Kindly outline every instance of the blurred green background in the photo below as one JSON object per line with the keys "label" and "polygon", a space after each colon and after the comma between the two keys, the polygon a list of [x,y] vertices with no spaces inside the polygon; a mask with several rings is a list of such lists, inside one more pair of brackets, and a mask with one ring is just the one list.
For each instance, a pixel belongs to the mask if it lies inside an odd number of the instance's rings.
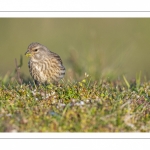
{"label": "blurred green background", "polygon": [[24,54],[26,51],[29,44],[33,42],[38,42],[44,45],[54,52],[58,53],[61,57],[66,68],[66,79],[79,79],[83,77],[85,72],[87,73],[95,79],[98,79],[102,77],[115,78],[119,78],[123,74],[129,79],[135,78],[136,74],[141,71],[143,76],[144,76],[148,79],[150,79],[150,33],[150,18],[1,18],[0,21],[0,76],[3,76],[9,72],[11,73],[15,68],[15,58],[17,58],[19,64],[20,55],[24,56],[23,57],[23,65],[19,71],[26,76],[30,76],[29,74],[27,62],[28,62],[28,58],[26,58]]}

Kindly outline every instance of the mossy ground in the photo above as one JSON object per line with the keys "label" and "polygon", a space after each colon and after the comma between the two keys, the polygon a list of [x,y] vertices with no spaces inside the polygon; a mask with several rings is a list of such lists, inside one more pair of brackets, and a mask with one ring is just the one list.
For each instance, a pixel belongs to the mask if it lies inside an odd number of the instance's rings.
{"label": "mossy ground", "polygon": [[92,81],[90,76],[86,76],[82,80],[78,82],[72,81],[66,81],[62,82],[57,86],[52,86],[54,85],[35,87],[34,85],[26,84],[21,85],[15,82],[4,84],[1,80],[0,91],[0,132],[146,132],[150,131],[150,82],[144,82],[140,83],[136,80],[131,82],[127,81],[125,78],[121,80],[110,81],[106,79],[102,79],[99,81]]}

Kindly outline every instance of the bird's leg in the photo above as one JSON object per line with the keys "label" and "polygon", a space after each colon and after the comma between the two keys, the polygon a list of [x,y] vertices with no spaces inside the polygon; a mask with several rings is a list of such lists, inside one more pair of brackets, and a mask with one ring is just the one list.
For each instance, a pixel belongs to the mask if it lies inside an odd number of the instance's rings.
{"label": "bird's leg", "polygon": [[36,80],[34,80],[35,85],[36,89],[40,86],[40,83]]}

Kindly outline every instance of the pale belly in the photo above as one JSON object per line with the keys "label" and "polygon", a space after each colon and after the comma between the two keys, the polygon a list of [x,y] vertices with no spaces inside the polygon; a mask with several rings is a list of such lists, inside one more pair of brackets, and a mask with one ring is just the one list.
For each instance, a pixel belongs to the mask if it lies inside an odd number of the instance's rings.
{"label": "pale belly", "polygon": [[50,80],[46,74],[46,70],[43,70],[42,65],[41,64],[33,63],[29,65],[32,65],[32,67],[30,67],[30,71],[31,75],[35,81],[36,79],[37,81],[42,83],[47,82]]}

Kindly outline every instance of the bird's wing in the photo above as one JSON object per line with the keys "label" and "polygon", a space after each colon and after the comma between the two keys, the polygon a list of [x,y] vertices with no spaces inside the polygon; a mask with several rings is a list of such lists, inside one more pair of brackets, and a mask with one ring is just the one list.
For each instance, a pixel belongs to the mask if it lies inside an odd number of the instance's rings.
{"label": "bird's wing", "polygon": [[52,51],[50,55],[52,55],[50,56],[56,58],[56,60],[62,64],[63,64],[61,59],[59,55],[53,52]]}

